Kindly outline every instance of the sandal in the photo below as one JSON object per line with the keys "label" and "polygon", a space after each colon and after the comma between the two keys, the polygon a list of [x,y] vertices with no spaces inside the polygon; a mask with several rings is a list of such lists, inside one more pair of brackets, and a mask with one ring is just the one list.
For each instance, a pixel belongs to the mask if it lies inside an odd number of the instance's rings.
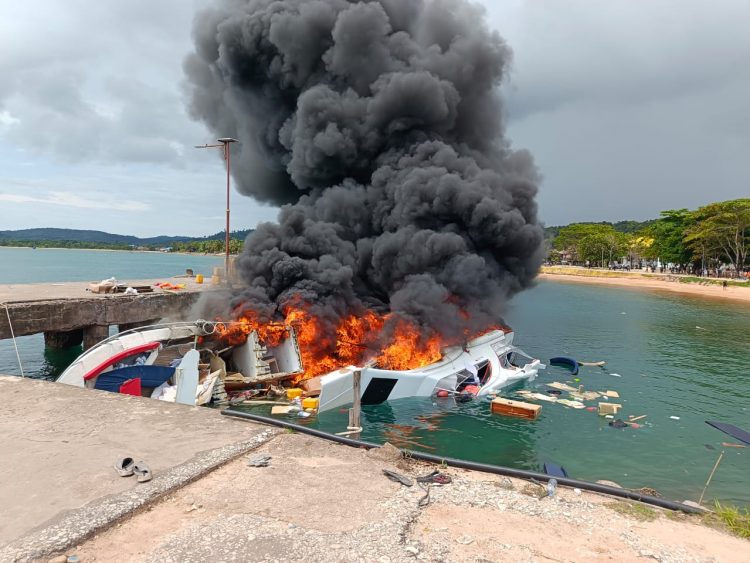
{"label": "sandal", "polygon": [[149,467],[142,461],[137,463],[133,467],[133,472],[137,477],[138,483],[150,481],[152,478],[152,474]]}
{"label": "sandal", "polygon": [[439,475],[435,475],[432,479],[432,483],[440,485],[443,485],[448,484],[452,482],[452,478],[448,475],[442,474],[437,474]]}
{"label": "sandal", "polygon": [[133,469],[135,465],[134,460],[130,457],[126,457],[118,460],[114,465],[115,470],[116,470],[120,476],[125,477],[135,474]]}
{"label": "sandal", "polygon": [[435,470],[430,473],[420,477],[416,478],[417,482],[422,483],[430,483],[434,484],[443,485],[448,484],[452,482],[452,478],[448,475],[439,472],[439,471]]}
{"label": "sandal", "polygon": [[413,481],[409,478],[405,476],[390,470],[383,469],[383,474],[392,480],[400,483],[405,486],[409,487],[413,486]]}

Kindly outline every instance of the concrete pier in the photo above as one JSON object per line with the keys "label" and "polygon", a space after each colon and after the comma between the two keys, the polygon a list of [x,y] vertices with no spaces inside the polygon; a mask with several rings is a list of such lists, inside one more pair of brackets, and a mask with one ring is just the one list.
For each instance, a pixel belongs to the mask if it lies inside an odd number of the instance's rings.
{"label": "concrete pier", "polygon": [[[221,416],[218,410],[176,404],[18,377],[0,376],[0,395],[4,400],[0,415],[0,451],[0,472],[3,476],[0,489],[0,561],[33,560],[63,545],[79,541],[105,523],[114,521],[271,438],[273,433],[262,427]],[[137,483],[134,477],[124,478],[115,473],[114,462],[123,456],[145,461],[155,477],[150,483]],[[23,536],[28,536],[26,541],[16,542]],[[47,532],[34,532],[41,527]]]}
{"label": "concrete pier", "polygon": [[[175,284],[186,284],[185,290],[171,291],[154,288],[154,292],[135,295],[90,293],[87,282],[75,282],[44,284],[22,284],[0,285],[0,339],[4,339],[32,334],[45,333],[45,345],[54,348],[63,348],[83,343],[85,349],[107,337],[110,325],[119,325],[120,329],[134,328],[167,317],[178,318],[190,309],[196,302],[201,292],[215,290],[217,286],[195,283],[194,278],[174,278],[165,281]],[[135,286],[152,286],[163,279],[122,282]]]}

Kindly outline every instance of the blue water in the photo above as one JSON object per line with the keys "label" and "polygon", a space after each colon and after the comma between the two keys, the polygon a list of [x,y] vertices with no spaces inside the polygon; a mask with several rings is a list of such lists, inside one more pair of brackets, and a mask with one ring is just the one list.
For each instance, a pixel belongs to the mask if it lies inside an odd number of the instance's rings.
{"label": "blue water", "polygon": [[[506,318],[516,333],[516,343],[532,355],[545,360],[562,354],[584,361],[607,361],[605,368],[582,367],[576,381],[565,368],[549,366],[534,383],[518,386],[544,392],[546,383],[556,381],[597,391],[616,390],[621,398],[610,400],[624,405],[618,417],[646,415],[641,429],[615,429],[596,413],[543,402],[542,414],[534,421],[492,415],[487,400],[458,405],[449,399],[411,398],[363,408],[363,439],[375,442],[389,441],[400,447],[453,457],[540,471],[545,461],[554,461],[564,466],[571,476],[588,480],[608,479],[630,488],[653,487],[669,498],[697,500],[708,475],[722,448],[721,441],[737,441],[705,424],[707,418],[729,422],[750,431],[750,374],[750,306],[613,288],[546,282],[516,298]],[[728,449],[705,497],[750,504],[750,449]],[[327,431],[340,432],[348,425],[346,409],[323,413],[308,423]]]}
{"label": "blue water", "polygon": [[187,268],[192,268],[195,273],[203,272],[210,275],[212,267],[222,265],[224,259],[220,256],[129,251],[103,251],[91,250],[14,248],[0,247],[0,262],[2,269],[0,276],[0,284],[78,281],[98,281],[112,277],[125,280],[150,279],[184,274]]}
{"label": "blue water", "polygon": [[[505,318],[516,332],[516,343],[532,355],[545,360],[563,354],[585,361],[606,360],[605,368],[582,368],[576,382],[564,368],[549,366],[536,381],[523,387],[544,392],[546,382],[559,381],[597,391],[618,390],[623,409],[618,417],[646,415],[641,429],[615,429],[595,413],[544,402],[540,419],[529,421],[491,415],[487,401],[456,405],[449,400],[405,399],[363,409],[364,439],[443,455],[536,470],[548,459],[563,465],[571,476],[590,480],[609,479],[628,487],[653,487],[674,500],[697,499],[724,442],[737,441],[705,424],[706,419],[718,419],[750,430],[750,374],[750,306],[670,294],[547,281],[515,298]],[[27,265],[36,263],[27,253],[44,253],[43,280],[99,279],[111,276],[138,278],[167,276],[219,264],[222,257],[210,257],[75,251],[0,250],[4,273],[20,271],[18,256]],[[750,503],[750,449],[728,449],[705,497],[745,504]],[[77,353],[44,353],[41,336],[19,338],[24,366],[34,377],[48,377],[60,371]],[[324,413],[306,423],[337,433],[348,425],[345,410]],[[10,341],[0,341],[0,373],[19,373]],[[34,281],[31,267],[22,281]]]}

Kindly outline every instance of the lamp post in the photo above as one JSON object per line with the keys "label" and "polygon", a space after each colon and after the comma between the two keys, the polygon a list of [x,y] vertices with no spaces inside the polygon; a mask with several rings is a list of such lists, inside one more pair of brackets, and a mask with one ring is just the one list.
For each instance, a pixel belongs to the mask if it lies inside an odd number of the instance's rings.
{"label": "lamp post", "polygon": [[224,158],[226,162],[226,221],[225,244],[225,276],[227,285],[230,285],[229,267],[230,243],[230,175],[231,157],[230,144],[238,142],[238,140],[230,137],[225,137],[217,139],[218,144],[208,144],[195,146],[195,148],[223,148]]}

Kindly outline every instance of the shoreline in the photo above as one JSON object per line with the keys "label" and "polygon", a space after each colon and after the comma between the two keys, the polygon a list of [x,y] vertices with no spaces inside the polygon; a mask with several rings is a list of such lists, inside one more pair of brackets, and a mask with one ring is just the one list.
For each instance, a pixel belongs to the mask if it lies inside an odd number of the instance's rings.
{"label": "shoreline", "polygon": [[[0,248],[19,249],[33,249],[37,251],[43,250],[80,251],[107,252],[142,253],[149,254],[183,255],[188,256],[201,256],[224,257],[226,253],[211,253],[189,252],[178,251],[166,252],[158,250],[130,250],[120,249],[98,248],[79,248],[57,247],[38,247],[34,248],[29,246],[0,246]],[[230,257],[234,257],[239,256],[239,254],[230,254]]]}
{"label": "shoreline", "polygon": [[563,273],[543,268],[536,278],[541,281],[621,287],[634,290],[662,292],[709,299],[743,303],[750,306],[750,288],[746,287],[730,286],[724,288],[717,284],[701,285],[694,283],[683,283],[666,279],[664,275],[630,274],[606,272],[606,276],[596,275],[601,272],[571,268],[569,272]]}

